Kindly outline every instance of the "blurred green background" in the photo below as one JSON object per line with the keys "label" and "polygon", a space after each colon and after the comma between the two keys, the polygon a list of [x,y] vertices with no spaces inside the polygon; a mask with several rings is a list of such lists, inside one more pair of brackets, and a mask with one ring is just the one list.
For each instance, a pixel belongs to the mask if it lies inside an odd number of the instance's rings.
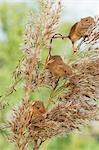
{"label": "blurred green background", "polygon": [[[22,42],[22,35],[26,21],[28,12],[33,8],[28,5],[24,3],[12,3],[14,4],[8,3],[0,3],[0,95],[2,95],[7,88],[8,88],[11,83],[12,72],[14,71],[19,59],[22,57],[22,53],[19,47]],[[99,140],[98,131],[99,126],[96,128],[94,125],[94,128],[85,129],[84,132],[80,133],[74,132],[66,137],[62,137],[54,138],[51,140],[47,141],[42,145],[41,150],[94,150],[92,149],[97,150],[99,149]],[[9,113],[12,108],[21,100],[23,94],[22,91],[22,84],[20,84],[17,88],[17,92],[16,92],[8,98],[10,105],[6,107],[8,108],[0,112],[0,126],[2,121],[2,123],[9,117]],[[62,56],[66,55],[66,57],[68,61],[72,54],[71,47],[71,42],[67,39],[66,42],[61,41],[61,45],[59,41],[55,41],[55,45],[53,50],[53,54],[57,54],[55,50],[57,50],[57,53],[62,55]],[[14,146],[7,140],[6,135],[7,134],[6,130],[1,130],[0,128],[0,150],[15,150]],[[61,23],[60,32],[68,35],[69,30],[72,24],[71,22]],[[63,48],[66,47],[66,49]],[[95,132],[94,130],[95,127]]]}

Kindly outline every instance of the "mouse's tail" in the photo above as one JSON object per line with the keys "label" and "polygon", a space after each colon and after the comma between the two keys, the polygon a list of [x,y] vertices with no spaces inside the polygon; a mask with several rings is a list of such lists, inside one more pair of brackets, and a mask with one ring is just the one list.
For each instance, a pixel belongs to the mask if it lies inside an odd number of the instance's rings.
{"label": "mouse's tail", "polygon": [[57,33],[53,35],[50,41],[49,54],[50,57],[51,55],[51,47],[53,40],[54,39],[59,38],[64,39],[69,38],[70,40],[70,37],[69,36],[65,36],[59,33]]}
{"label": "mouse's tail", "polygon": [[69,38],[70,38],[68,34],[68,36],[65,36],[59,33],[57,33],[53,35],[50,41],[50,44],[52,44],[53,39],[58,38],[64,39]]}

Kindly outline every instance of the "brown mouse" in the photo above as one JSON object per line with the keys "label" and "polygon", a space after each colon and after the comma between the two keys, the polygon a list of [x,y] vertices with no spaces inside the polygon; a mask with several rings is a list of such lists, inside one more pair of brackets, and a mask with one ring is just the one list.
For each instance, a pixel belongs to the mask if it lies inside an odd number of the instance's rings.
{"label": "brown mouse", "polygon": [[87,32],[88,28],[93,24],[95,24],[94,18],[93,18],[89,16],[89,17],[82,18],[81,20],[73,25],[69,33],[68,37],[71,41],[73,46],[73,51],[76,52],[77,51],[75,47],[74,48],[74,43],[78,40],[83,37],[84,39],[87,35],[88,37]]}
{"label": "brown mouse", "polygon": [[71,28],[68,36],[64,36],[59,33],[54,35],[51,39],[50,44],[52,44],[52,40],[55,38],[63,38],[61,39],[69,38],[71,40],[73,48],[73,52],[76,52],[77,50],[74,45],[74,43],[78,40],[83,37],[84,38],[86,38],[88,36],[87,31],[90,26],[95,24],[94,18],[93,18],[89,16],[89,17],[82,18],[80,21],[75,23]]}
{"label": "brown mouse", "polygon": [[49,70],[54,76],[59,77],[64,77],[68,76],[72,74],[72,70],[70,66],[64,63],[62,58],[60,57],[62,56],[57,55],[51,56],[50,54],[47,58],[45,66],[45,68],[49,69]]}

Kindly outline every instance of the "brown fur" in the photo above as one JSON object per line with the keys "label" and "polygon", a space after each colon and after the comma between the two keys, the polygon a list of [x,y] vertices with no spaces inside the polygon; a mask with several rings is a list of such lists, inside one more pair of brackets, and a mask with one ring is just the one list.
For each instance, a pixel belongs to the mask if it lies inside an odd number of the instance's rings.
{"label": "brown fur", "polygon": [[74,53],[76,50],[74,47],[74,42],[75,42],[81,38],[84,37],[88,36],[87,35],[87,31],[90,26],[95,23],[94,19],[91,17],[85,17],[87,18],[83,18],[78,22],[73,25],[71,29],[68,37],[69,37],[72,42],[73,46]]}
{"label": "brown fur", "polygon": [[35,115],[37,115],[45,113],[46,111],[45,107],[42,101],[37,101],[33,103],[32,106],[32,113]]}
{"label": "brown fur", "polygon": [[53,56],[49,56],[51,57],[47,58],[46,64],[46,68],[49,69],[52,74],[57,77],[64,77],[68,75],[71,75],[72,74],[72,70],[71,70],[70,66],[69,66],[63,62],[63,61],[61,57],[57,55]]}

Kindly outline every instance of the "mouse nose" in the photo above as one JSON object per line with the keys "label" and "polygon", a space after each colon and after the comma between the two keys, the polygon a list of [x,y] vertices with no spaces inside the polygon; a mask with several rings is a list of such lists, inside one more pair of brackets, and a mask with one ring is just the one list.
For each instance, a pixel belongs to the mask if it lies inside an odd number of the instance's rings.
{"label": "mouse nose", "polygon": [[41,113],[45,113],[46,111],[45,107],[44,109],[43,107],[40,111]]}

